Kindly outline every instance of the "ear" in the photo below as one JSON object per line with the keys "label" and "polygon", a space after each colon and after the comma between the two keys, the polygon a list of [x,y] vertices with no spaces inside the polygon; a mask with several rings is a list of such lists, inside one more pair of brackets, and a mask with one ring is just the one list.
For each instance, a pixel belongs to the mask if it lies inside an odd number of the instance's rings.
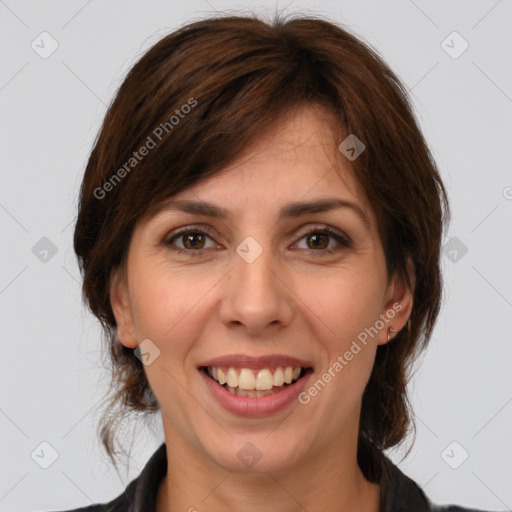
{"label": "ear", "polygon": [[112,271],[109,285],[110,301],[113,313],[115,317],[117,325],[117,333],[120,341],[124,346],[135,349],[139,344],[136,338],[128,285],[126,277],[125,265],[121,265]]}
{"label": "ear", "polygon": [[407,256],[406,267],[406,271],[411,287],[410,289],[405,277],[395,274],[388,285],[384,302],[385,304],[381,316],[384,320],[385,324],[384,328],[380,330],[378,337],[378,344],[381,345],[388,343],[388,329],[393,328],[397,333],[390,332],[390,342],[404,327],[410,316],[413,305],[413,297],[415,286],[415,272],[414,265],[411,258]]}

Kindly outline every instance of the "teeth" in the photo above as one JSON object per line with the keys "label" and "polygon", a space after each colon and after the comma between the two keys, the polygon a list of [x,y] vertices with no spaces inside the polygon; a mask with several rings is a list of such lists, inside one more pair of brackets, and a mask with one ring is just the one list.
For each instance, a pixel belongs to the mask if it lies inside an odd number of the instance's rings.
{"label": "teeth", "polygon": [[[256,379],[252,371],[246,368],[242,369],[238,378],[238,388],[246,390],[254,390],[256,386]],[[231,383],[230,386],[235,387]],[[228,373],[229,375],[229,370]]]}
{"label": "teeth", "polygon": [[279,389],[261,390],[247,390],[241,389],[237,387],[235,388],[227,386],[226,389],[233,394],[238,396],[254,398],[255,397],[259,398],[273,394],[280,391]]}
{"label": "teeth", "polygon": [[256,390],[270,390],[273,386],[273,380],[271,372],[267,369],[263,369],[258,372],[255,385]]}
{"label": "teeth", "polygon": [[275,372],[273,378],[273,385],[276,386],[282,386],[284,383],[284,378],[283,369],[280,367],[278,367]]}
{"label": "teeth", "polygon": [[[229,366],[226,373],[221,367],[208,367],[207,372],[211,377],[222,385],[226,384],[226,387],[232,392],[236,391],[239,396],[265,396],[270,393],[265,393],[275,387],[280,387],[285,384],[289,384],[298,379],[301,372],[301,367],[277,367],[272,375],[271,369],[263,369],[256,371],[245,368],[239,370]],[[238,393],[242,391],[245,393]]]}
{"label": "teeth", "polygon": [[227,374],[227,385],[231,387],[238,387],[239,380],[238,377],[236,370],[233,368],[229,368]]}

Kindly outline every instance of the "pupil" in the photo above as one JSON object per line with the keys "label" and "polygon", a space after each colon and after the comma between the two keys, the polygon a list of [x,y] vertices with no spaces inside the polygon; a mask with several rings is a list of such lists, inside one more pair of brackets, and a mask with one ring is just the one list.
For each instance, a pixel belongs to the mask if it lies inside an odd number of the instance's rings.
{"label": "pupil", "polygon": [[[311,238],[314,247],[316,248],[320,247],[321,248],[325,248],[326,246],[325,242],[326,236],[327,235],[311,235],[310,240]],[[323,244],[321,239],[322,238],[322,236],[324,239]]]}
{"label": "pupil", "polygon": [[[201,243],[202,235],[198,234],[190,234],[186,236],[185,246],[188,248],[197,248]],[[197,244],[198,238],[199,240],[199,244]]]}

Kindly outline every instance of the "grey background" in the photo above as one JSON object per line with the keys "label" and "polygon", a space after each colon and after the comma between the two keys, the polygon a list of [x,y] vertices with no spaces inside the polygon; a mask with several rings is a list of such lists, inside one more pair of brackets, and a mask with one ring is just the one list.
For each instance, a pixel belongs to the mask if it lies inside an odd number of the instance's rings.
{"label": "grey background", "polygon": [[[86,159],[108,104],[130,66],[155,41],[181,25],[217,10],[272,12],[277,8],[286,12],[319,13],[341,22],[376,48],[410,89],[421,126],[438,163],[450,196],[454,216],[444,243],[449,244],[443,263],[447,296],[431,344],[409,387],[417,423],[417,439],[409,456],[401,462],[404,449],[389,452],[390,457],[438,503],[457,503],[497,510],[512,508],[512,379],[511,374],[512,262],[512,65],[512,1],[301,1],[248,3],[221,1],[29,1],[0,0],[0,143],[1,155],[0,220],[2,243],[0,258],[1,371],[0,376],[0,511],[11,512],[78,507],[115,498],[139,472],[163,438],[158,417],[153,429],[138,428],[130,469],[118,475],[109,464],[96,439],[97,404],[107,389],[109,373],[101,366],[100,330],[95,320],[81,305],[80,278],[71,244],[77,194]],[[59,43],[57,51],[44,60],[30,45],[45,30]],[[441,44],[455,30],[470,44],[458,58],[450,57]],[[50,451],[39,446],[44,440],[55,449],[59,457],[45,470],[30,457],[34,450],[48,459]],[[464,46],[454,35],[445,42],[457,54]],[[457,470],[450,467],[460,461],[464,449],[470,456]],[[58,251],[53,256],[47,240],[46,236]]]}

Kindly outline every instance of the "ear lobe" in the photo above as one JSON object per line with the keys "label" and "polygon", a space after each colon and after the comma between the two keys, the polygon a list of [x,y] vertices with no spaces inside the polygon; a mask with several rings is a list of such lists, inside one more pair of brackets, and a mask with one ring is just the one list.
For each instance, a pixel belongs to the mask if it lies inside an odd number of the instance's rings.
{"label": "ear lobe", "polygon": [[[379,333],[378,340],[378,344],[381,345],[388,343],[388,331],[390,335],[389,343],[403,329],[409,318],[413,307],[413,298],[416,280],[414,266],[411,258],[407,257],[406,267],[407,277],[395,275],[389,286],[391,293],[389,298],[382,313],[386,320],[385,326]],[[408,287],[410,282],[411,288]]]}
{"label": "ear lobe", "polygon": [[124,268],[118,267],[112,271],[109,286],[109,294],[111,306],[116,321],[118,338],[123,345],[129,348],[137,348],[138,342],[135,333],[133,318],[130,302],[129,290],[125,276]]}

